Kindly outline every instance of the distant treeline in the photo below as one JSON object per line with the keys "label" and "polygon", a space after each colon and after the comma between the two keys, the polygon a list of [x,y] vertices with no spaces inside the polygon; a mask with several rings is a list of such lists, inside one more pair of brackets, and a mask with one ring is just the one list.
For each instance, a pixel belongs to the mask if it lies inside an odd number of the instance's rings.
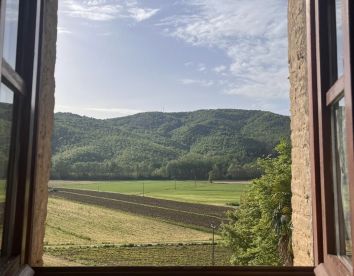
{"label": "distant treeline", "polygon": [[149,112],[120,118],[104,120],[99,120],[67,113],[55,113],[55,124],[52,147],[52,179],[106,180],[121,179],[196,179],[200,180],[215,179],[228,179],[243,180],[252,179],[260,176],[261,172],[257,165],[257,159],[274,154],[273,148],[282,137],[289,139],[289,117],[261,111],[235,110],[203,110],[192,112],[168,113]]}
{"label": "distant treeline", "polygon": [[121,166],[113,161],[99,162],[78,162],[71,164],[61,160],[54,162],[52,172],[52,179],[91,180],[103,180],[138,179],[170,179],[185,180],[192,179],[203,180],[224,179],[245,180],[257,178],[261,175],[261,171],[256,162],[245,164],[230,163],[226,161],[222,161],[194,159],[190,159],[174,160],[170,161],[165,165],[157,168],[147,163],[142,162],[133,166]]}

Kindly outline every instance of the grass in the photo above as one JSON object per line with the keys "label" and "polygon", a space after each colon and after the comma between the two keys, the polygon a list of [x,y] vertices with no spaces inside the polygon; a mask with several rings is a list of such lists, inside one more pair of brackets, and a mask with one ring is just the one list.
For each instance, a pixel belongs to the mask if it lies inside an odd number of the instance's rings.
{"label": "grass", "polygon": [[[211,256],[212,244],[191,244],[189,245],[163,245],[135,247],[112,247],[106,248],[102,247],[94,248],[75,248],[71,247],[46,249],[44,257],[45,266],[79,265],[94,266],[142,266],[146,265],[155,266],[207,266],[211,265]],[[215,265],[220,266],[230,265],[229,261],[231,256],[230,250],[220,245],[215,245]]]}
{"label": "grass", "polygon": [[53,198],[49,198],[48,207],[48,212],[46,226],[45,245],[55,246],[66,245],[86,245],[109,244],[130,244],[165,243],[209,241],[211,237],[210,233],[171,224],[155,219],[143,217],[92,205],[78,203],[62,199]]}
{"label": "grass", "polygon": [[[63,199],[49,198],[47,219],[46,226],[45,243],[44,266],[142,266],[146,265],[157,266],[186,266],[190,265],[205,266],[211,265],[211,234],[206,232],[172,224],[154,219],[138,216],[93,205],[78,203]],[[231,253],[229,249],[216,244],[215,259],[215,265],[229,265]],[[221,238],[216,234],[216,242]]]}
{"label": "grass", "polygon": [[50,181],[50,187],[59,187],[100,191],[109,192],[115,192],[125,194],[142,195],[144,189],[144,195],[147,196],[156,198],[173,200],[185,202],[219,205],[236,205],[239,203],[241,194],[247,190],[249,186],[247,182],[221,183],[210,183],[206,181],[160,181],[151,180],[147,181]]}

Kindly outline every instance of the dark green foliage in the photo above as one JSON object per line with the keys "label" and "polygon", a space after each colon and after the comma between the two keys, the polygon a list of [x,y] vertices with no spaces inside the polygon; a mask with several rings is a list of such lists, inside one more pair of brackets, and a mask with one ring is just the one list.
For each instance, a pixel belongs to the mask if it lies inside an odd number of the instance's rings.
{"label": "dark green foliage", "polygon": [[261,178],[254,180],[249,191],[244,196],[238,209],[229,214],[230,222],[222,227],[222,232],[226,242],[233,252],[232,263],[239,265],[270,265],[274,266],[283,265],[292,265],[291,227],[291,148],[289,144],[283,140],[276,148],[278,156],[274,158],[266,158],[259,161],[260,165],[263,169],[264,173]]}
{"label": "dark green foliage", "polygon": [[11,138],[13,109],[12,108],[12,104],[2,103],[0,103],[0,179],[3,179],[7,177],[7,173],[9,157]]}
{"label": "dark green foliage", "polygon": [[273,154],[272,148],[278,143],[281,137],[289,137],[289,118],[268,112],[240,110],[202,110],[194,112],[162,113],[156,112],[142,113],[131,116],[105,120],[99,120],[66,113],[59,113],[55,115],[55,125],[52,148],[53,152],[52,177],[59,179],[141,179],[145,178],[164,179],[208,179],[210,170],[216,179],[220,178],[237,179],[251,179],[260,175],[260,171],[256,165],[257,158]]}

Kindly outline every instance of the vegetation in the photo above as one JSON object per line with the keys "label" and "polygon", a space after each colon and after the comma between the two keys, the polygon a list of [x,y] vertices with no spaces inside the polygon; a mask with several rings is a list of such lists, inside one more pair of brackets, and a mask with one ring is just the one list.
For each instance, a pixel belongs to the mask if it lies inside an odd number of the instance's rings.
{"label": "vegetation", "polygon": [[106,180],[129,179],[189,179],[208,180],[210,174],[215,179],[252,179],[259,176],[261,172],[256,163],[257,158],[273,154],[273,148],[279,141],[280,137],[289,137],[289,117],[262,111],[232,110],[202,110],[193,112],[167,113],[152,112],[108,120],[99,120],[67,113],[59,113],[55,115],[55,126],[52,146],[53,158],[52,179]]}
{"label": "vegetation", "polygon": [[12,118],[12,104],[0,103],[0,179],[6,179],[7,177],[8,160],[9,156],[10,146],[11,128],[12,122],[11,124]]}
{"label": "vegetation", "polygon": [[0,204],[5,202],[6,194],[6,180],[2,179],[0,179]]}
{"label": "vegetation", "polygon": [[[75,266],[84,265],[89,266],[93,265],[97,266],[120,265],[130,266],[153,265],[159,266],[176,265],[199,265],[204,266],[211,265],[211,233],[205,232],[160,221],[159,219],[153,219],[87,204],[49,197],[48,211],[45,240],[44,266]],[[215,265],[229,265],[231,251],[217,243],[215,249]],[[216,234],[216,243],[220,241],[220,236]]]}
{"label": "vegetation", "polygon": [[[144,266],[148,265],[155,266],[210,266],[212,262],[211,257],[212,244],[177,244],[175,245],[158,245],[136,246],[128,246],[118,247],[114,246],[108,247],[101,246],[93,247],[75,247],[53,248],[45,248],[44,265],[49,266],[81,265],[92,266]],[[230,265],[229,261],[231,253],[229,249],[217,244],[215,247],[215,265],[220,266]]]}
{"label": "vegetation", "polygon": [[230,219],[230,223],[223,226],[223,237],[225,238],[227,245],[231,247],[233,252],[232,259],[232,263],[238,265],[291,265],[293,257],[291,243],[291,170],[291,148],[289,144],[282,140],[276,148],[278,156],[274,158],[267,158],[260,160],[260,164],[264,171],[263,177],[253,181],[249,191],[245,195],[241,202],[240,207],[235,211],[229,214]]}
{"label": "vegetation", "polygon": [[105,192],[112,192],[133,195],[143,195],[150,197],[195,203],[218,205],[238,205],[239,203],[241,194],[248,190],[249,185],[248,182],[221,183],[215,182],[211,184],[206,181],[177,181],[155,180],[151,180],[147,181],[50,181],[50,187],[56,187],[91,190]]}
{"label": "vegetation", "polygon": [[212,238],[210,233],[200,231],[164,222],[157,219],[148,218],[92,205],[74,202],[66,200],[54,198],[49,198],[48,209],[48,213],[46,225],[45,245],[55,246],[70,245],[128,244],[168,243],[208,241]]}

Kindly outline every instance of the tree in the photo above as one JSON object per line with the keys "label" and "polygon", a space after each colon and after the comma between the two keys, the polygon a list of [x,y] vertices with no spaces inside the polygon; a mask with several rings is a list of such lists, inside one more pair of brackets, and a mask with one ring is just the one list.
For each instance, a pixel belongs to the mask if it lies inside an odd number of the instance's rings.
{"label": "tree", "polygon": [[259,165],[263,170],[263,174],[260,178],[253,181],[250,190],[243,196],[239,208],[233,212],[229,213],[229,223],[222,226],[222,234],[227,245],[231,247],[233,254],[231,262],[238,265],[292,265],[293,254],[291,244],[291,180],[291,146],[284,139],[274,148],[278,154],[276,157],[269,157],[259,160]]}

